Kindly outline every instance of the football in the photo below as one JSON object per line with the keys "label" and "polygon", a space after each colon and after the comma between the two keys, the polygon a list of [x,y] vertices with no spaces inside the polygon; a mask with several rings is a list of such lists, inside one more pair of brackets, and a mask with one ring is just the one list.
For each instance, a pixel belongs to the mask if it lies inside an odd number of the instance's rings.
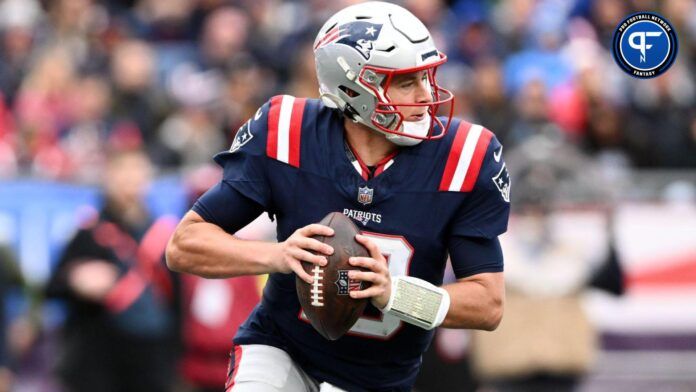
{"label": "football", "polygon": [[304,312],[314,328],[326,339],[335,340],[344,335],[355,323],[362,314],[369,299],[354,299],[349,296],[350,291],[361,290],[367,287],[367,283],[349,279],[347,271],[362,269],[350,265],[348,261],[351,256],[369,256],[368,250],[355,240],[355,235],[361,233],[351,219],[339,212],[334,212],[329,214],[318,223],[333,228],[335,234],[329,237],[321,236],[315,236],[314,238],[333,247],[334,253],[327,257],[328,261],[327,265],[323,267],[307,262],[302,262],[304,270],[314,277],[314,283],[310,284],[297,277],[296,286],[298,298]]}

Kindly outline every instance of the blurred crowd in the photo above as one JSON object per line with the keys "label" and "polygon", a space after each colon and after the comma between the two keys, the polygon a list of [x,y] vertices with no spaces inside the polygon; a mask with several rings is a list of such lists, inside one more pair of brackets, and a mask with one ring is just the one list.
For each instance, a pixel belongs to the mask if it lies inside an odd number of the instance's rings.
{"label": "blurred crowd", "polygon": [[[114,223],[138,244],[156,220],[138,210],[137,194],[145,189],[111,170],[121,151],[133,152],[148,174],[187,173],[191,201],[217,178],[210,157],[229,146],[236,131],[270,96],[281,93],[313,98],[318,94],[311,43],[318,29],[329,16],[354,0],[0,0],[0,180],[37,179],[93,185],[105,183],[107,201],[132,191],[126,206],[109,203],[94,221],[80,228],[83,237],[102,220]],[[696,3],[692,0],[399,0],[428,26],[440,48],[450,59],[438,72],[440,84],[454,91],[456,116],[492,129],[504,145],[514,183],[513,205],[521,218],[510,224],[529,236],[507,240],[523,267],[510,264],[512,292],[530,276],[561,284],[555,292],[529,295],[548,305],[550,295],[566,300],[591,284],[590,257],[603,264],[613,254],[591,255],[566,249],[550,237],[549,208],[557,198],[603,204],[612,196],[606,180],[620,185],[621,173],[637,169],[696,169]],[[80,371],[103,342],[84,343],[90,327],[108,325],[121,352],[107,368],[127,366],[133,354],[125,340],[144,338],[129,335],[128,328],[147,321],[159,329],[148,353],[156,356],[157,344],[175,339],[183,344],[182,373],[194,385],[216,385],[225,370],[226,352],[220,348],[258,298],[255,282],[239,281],[228,285],[179,276],[173,279],[177,299],[153,306],[159,282],[146,280],[140,308],[133,317],[121,313],[140,302],[114,306],[112,289],[139,264],[130,265],[123,252],[95,236],[99,249],[93,257],[110,263],[76,265],[71,254],[85,245],[70,243],[47,292],[33,293],[66,299],[75,357],[63,358],[62,380],[84,381]],[[667,73],[653,80],[636,80],[622,72],[611,57],[610,41],[618,22],[631,13],[645,10],[658,12],[674,25],[679,41],[678,59]],[[41,335],[26,324],[6,326],[0,305],[0,335],[12,335],[8,348],[0,338],[0,392],[10,385],[17,358],[29,352]],[[0,247],[0,293],[24,287],[9,248]],[[551,261],[561,250],[570,263],[558,271]],[[548,275],[538,273],[545,266],[534,263],[544,251],[549,253]],[[243,311],[230,314],[236,296],[244,299]],[[604,222],[605,247],[611,249],[608,223]],[[578,360],[584,372],[589,364],[590,353]],[[123,184],[108,186],[110,172]],[[170,320],[152,318],[160,311],[169,314]],[[595,338],[584,330],[577,333],[589,342]],[[104,303],[95,320],[95,302]],[[217,370],[208,381],[205,368]],[[92,351],[79,348],[93,343]],[[53,390],[47,386],[27,390]],[[69,347],[71,336],[63,336]]]}
{"label": "blurred crowd", "polygon": [[[319,26],[331,13],[352,1],[204,0],[0,0],[0,178],[22,176],[95,183],[103,166],[103,149],[116,145],[142,145],[160,170],[177,170],[210,162],[211,155],[225,148],[235,131],[268,97],[279,92],[309,97],[317,97],[311,43]],[[508,149],[539,133],[561,138],[606,161],[631,167],[696,167],[696,6],[692,0],[522,0],[500,1],[456,0],[408,0],[401,2],[427,24],[449,61],[440,73],[442,84],[456,91],[457,115],[493,129]],[[679,56],[669,73],[652,80],[637,80],[621,72],[612,59],[609,48],[612,32],[623,17],[638,10],[658,11],[675,26],[679,40]]]}

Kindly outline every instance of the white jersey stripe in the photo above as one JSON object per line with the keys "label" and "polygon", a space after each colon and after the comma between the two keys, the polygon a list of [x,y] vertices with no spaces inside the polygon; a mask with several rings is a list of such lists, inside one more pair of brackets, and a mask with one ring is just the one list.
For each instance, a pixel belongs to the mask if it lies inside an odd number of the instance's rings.
{"label": "white jersey stripe", "polygon": [[481,125],[473,124],[468,133],[458,161],[457,166],[448,190],[456,192],[460,191],[465,179],[477,144],[483,129]]}
{"label": "white jersey stripe", "polygon": [[355,168],[359,175],[360,174],[362,177],[362,169],[358,161],[356,160],[355,160],[351,162],[354,168]]}
{"label": "white jersey stripe", "polygon": [[293,96],[283,95],[281,103],[278,128],[277,159],[285,163],[289,163],[290,123],[293,106],[295,99]]}

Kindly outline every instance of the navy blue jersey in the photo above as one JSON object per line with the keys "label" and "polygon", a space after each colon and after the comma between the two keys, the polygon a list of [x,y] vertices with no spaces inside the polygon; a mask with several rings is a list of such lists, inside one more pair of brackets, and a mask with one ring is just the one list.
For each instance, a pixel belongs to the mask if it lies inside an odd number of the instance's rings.
{"label": "navy blue jersey", "polygon": [[[480,126],[454,119],[447,135],[441,139],[403,148],[380,166],[373,178],[368,177],[347,153],[342,114],[316,100],[277,96],[264,105],[238,132],[230,150],[217,155],[215,159],[224,169],[223,182],[260,205],[277,219],[277,240],[283,241],[299,228],[319,221],[330,212],[339,211],[352,218],[363,231],[377,243],[388,260],[390,272],[393,276],[407,274],[441,286],[449,245],[457,236],[493,239],[506,230],[509,210],[509,178],[501,156],[502,147],[491,132]],[[235,344],[267,344],[283,348],[313,377],[348,390],[409,390],[417,374],[422,355],[430,342],[433,333],[405,323],[369,307],[347,335],[335,341],[329,341],[320,336],[304,318],[297,298],[294,274],[271,273],[261,302],[235,337]],[[502,272],[502,261],[466,265],[454,260],[453,266],[459,277],[485,272]]]}

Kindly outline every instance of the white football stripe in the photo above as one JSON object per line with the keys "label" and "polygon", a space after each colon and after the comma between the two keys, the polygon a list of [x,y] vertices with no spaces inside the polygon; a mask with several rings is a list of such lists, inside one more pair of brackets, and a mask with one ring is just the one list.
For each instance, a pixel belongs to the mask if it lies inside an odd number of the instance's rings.
{"label": "white football stripe", "polygon": [[458,161],[457,166],[448,190],[451,191],[459,191],[463,184],[477,144],[483,129],[481,125],[473,124],[468,133]]}
{"label": "white football stripe", "polygon": [[279,117],[278,132],[277,155],[277,160],[287,163],[289,162],[289,148],[290,128],[292,111],[295,98],[287,95],[283,95],[281,105]]}

